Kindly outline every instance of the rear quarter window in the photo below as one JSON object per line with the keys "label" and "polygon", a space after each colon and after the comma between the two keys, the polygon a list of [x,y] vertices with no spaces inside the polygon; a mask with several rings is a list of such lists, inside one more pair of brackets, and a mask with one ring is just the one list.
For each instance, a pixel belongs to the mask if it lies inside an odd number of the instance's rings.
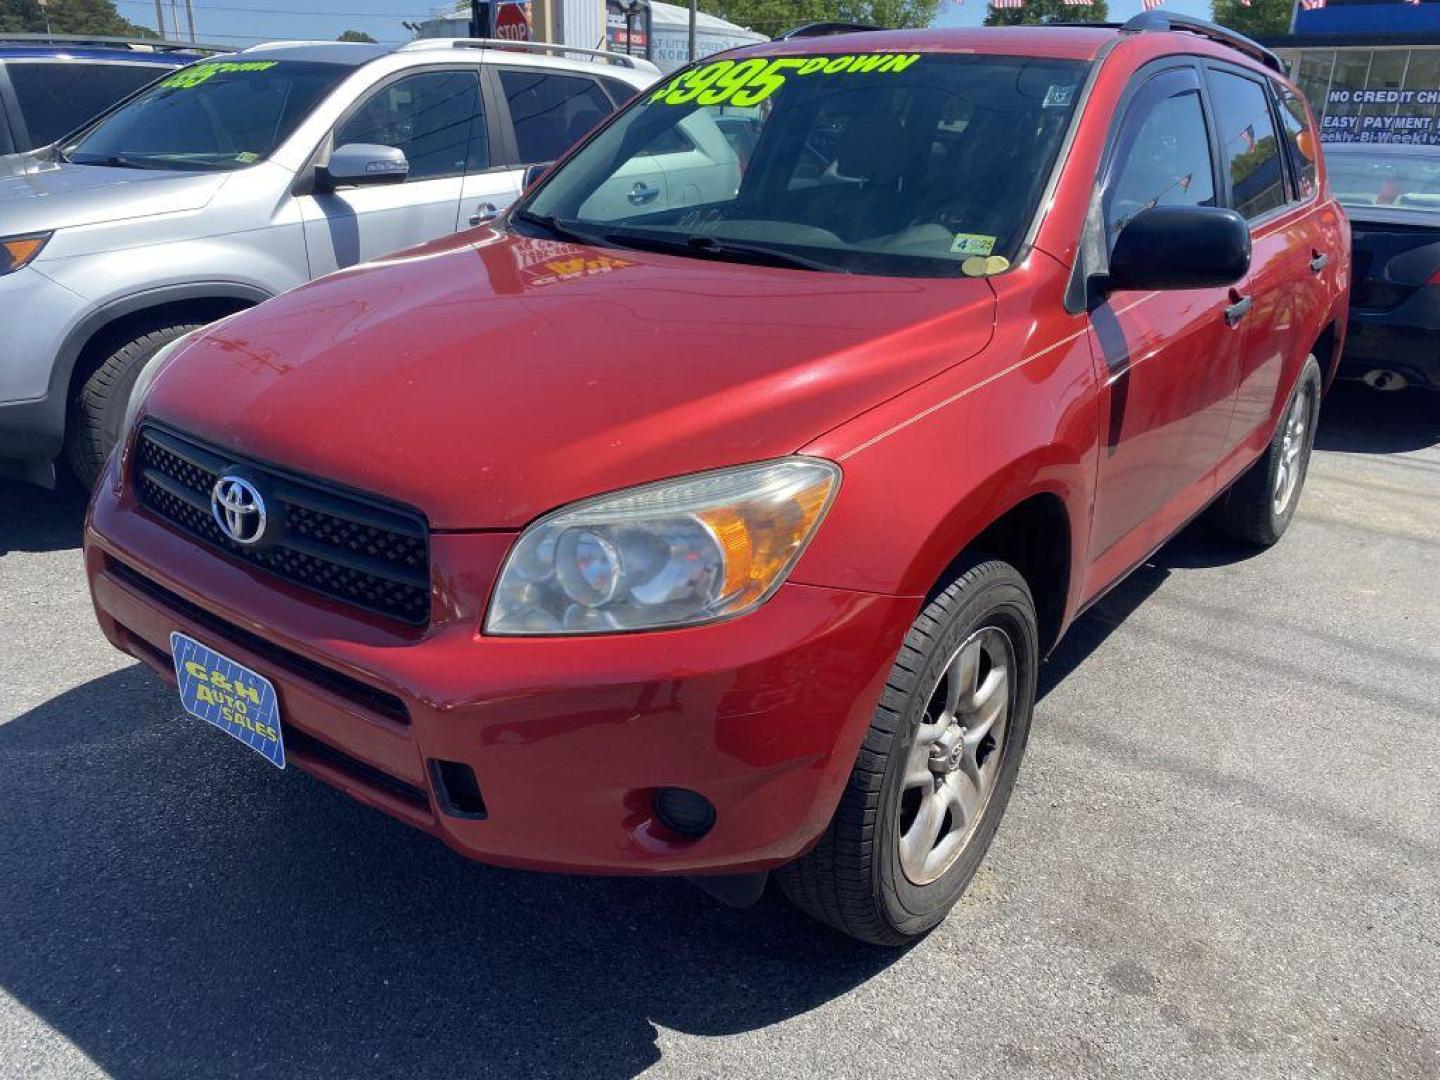
{"label": "rear quarter window", "polygon": [[7,69],[25,128],[32,145],[41,146],[53,142],[79,127],[103,110],[171,70],[161,66],[118,63],[21,61],[8,64]]}
{"label": "rear quarter window", "polygon": [[1274,85],[1281,107],[1279,111],[1286,144],[1298,179],[1299,198],[1303,200],[1310,198],[1316,190],[1316,159],[1319,140],[1311,124],[1304,104],[1297,95],[1284,86]]}
{"label": "rear quarter window", "polygon": [[1285,205],[1287,199],[1283,166],[1267,94],[1260,82],[1224,71],[1211,70],[1210,75],[1211,96],[1215,106],[1221,148],[1230,177],[1233,208],[1249,221]]}

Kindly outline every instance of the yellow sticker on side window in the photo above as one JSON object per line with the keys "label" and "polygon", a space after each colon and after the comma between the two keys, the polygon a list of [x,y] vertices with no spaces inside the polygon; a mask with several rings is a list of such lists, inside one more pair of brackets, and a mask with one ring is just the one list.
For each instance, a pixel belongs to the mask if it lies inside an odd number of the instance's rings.
{"label": "yellow sticker on side window", "polygon": [[995,236],[980,234],[956,233],[950,249],[952,253],[974,256],[987,256],[991,254],[997,239]]}
{"label": "yellow sticker on side window", "polygon": [[790,76],[839,75],[873,72],[886,73],[901,73],[919,59],[919,54],[878,53],[836,56],[812,56],[750,59],[741,61],[720,60],[680,74],[652,93],[648,102],[675,105],[693,104],[708,106],[724,104],[739,107],[754,106],[768,98],[784,84]]}
{"label": "yellow sticker on side window", "polygon": [[231,73],[264,71],[277,66],[278,61],[248,61],[246,62],[205,62],[187,67],[164,79],[159,85],[163,88],[189,88],[200,85],[220,73]]}

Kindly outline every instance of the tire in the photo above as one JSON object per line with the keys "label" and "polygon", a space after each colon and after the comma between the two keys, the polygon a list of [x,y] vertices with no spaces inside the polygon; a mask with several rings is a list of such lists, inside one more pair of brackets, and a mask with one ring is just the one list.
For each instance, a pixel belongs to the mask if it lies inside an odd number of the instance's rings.
{"label": "tire", "polygon": [[[1276,543],[1288,528],[1298,505],[1313,447],[1322,391],[1322,377],[1316,358],[1312,355],[1307,358],[1267,450],[1246,472],[1241,475],[1215,505],[1213,519],[1220,530],[1232,538],[1256,547],[1267,547]],[[1282,476],[1287,488],[1281,499]]]}
{"label": "tire", "polygon": [[[1028,586],[1016,569],[1003,561],[977,561],[925,607],[906,635],[833,819],[814,850],[777,872],[778,884],[793,903],[813,917],[857,939],[877,945],[899,946],[929,931],[943,919],[967,887],[987,851],[1011,795],[1029,731],[1039,657],[1036,611]],[[971,793],[970,814],[958,816],[955,802],[940,823],[939,842],[927,848],[927,799],[949,799],[956,789]],[[1002,694],[992,683],[1002,661],[1009,665]],[[956,685],[979,688],[967,699],[946,692]],[[1003,700],[1007,715],[993,718],[994,702]],[[978,648],[979,666],[972,672],[966,660]],[[945,714],[970,721],[944,726]],[[973,781],[988,774],[988,793]]]}
{"label": "tire", "polygon": [[87,490],[94,487],[118,438],[131,390],[142,366],[164,345],[203,324],[167,322],[149,326],[119,342],[112,342],[113,349],[92,373],[75,387],[67,422],[65,452],[72,472]]}

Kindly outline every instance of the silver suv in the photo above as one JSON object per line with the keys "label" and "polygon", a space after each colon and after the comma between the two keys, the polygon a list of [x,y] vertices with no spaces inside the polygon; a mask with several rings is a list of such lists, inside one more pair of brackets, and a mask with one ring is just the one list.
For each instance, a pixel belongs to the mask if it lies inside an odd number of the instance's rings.
{"label": "silver suv", "polygon": [[115,439],[131,384],[140,367],[161,345],[187,331],[323,274],[480,223],[504,210],[520,193],[526,164],[550,162],[660,74],[650,63],[617,54],[507,42],[440,39],[416,41],[395,49],[358,44],[278,42],[181,68],[36,156],[21,174],[0,178],[0,472],[51,484],[62,452],[82,482],[93,483]]}

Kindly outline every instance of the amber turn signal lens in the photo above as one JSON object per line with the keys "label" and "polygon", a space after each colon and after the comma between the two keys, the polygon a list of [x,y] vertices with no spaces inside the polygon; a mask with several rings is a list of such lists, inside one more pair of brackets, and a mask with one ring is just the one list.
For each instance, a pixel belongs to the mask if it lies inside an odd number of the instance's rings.
{"label": "amber turn signal lens", "polygon": [[20,269],[29,264],[45,245],[52,233],[32,235],[0,239],[0,276]]}

